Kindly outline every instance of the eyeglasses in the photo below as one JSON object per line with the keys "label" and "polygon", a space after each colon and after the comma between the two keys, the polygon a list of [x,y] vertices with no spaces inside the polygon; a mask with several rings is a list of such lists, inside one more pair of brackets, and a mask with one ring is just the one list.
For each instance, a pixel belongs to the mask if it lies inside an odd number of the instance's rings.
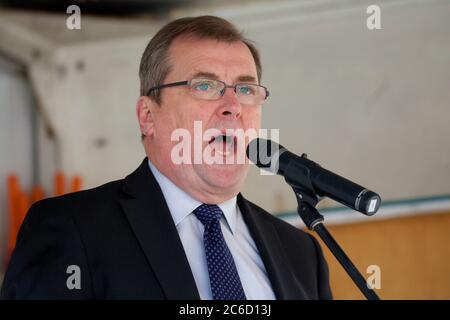
{"label": "eyeglasses", "polygon": [[149,89],[147,96],[149,96],[153,91],[168,87],[181,86],[189,86],[190,94],[194,97],[203,100],[218,100],[224,95],[226,88],[233,88],[237,96],[238,100],[241,104],[254,105],[262,104],[269,97],[269,92],[266,87],[256,84],[240,83],[233,85],[227,85],[224,81],[202,78],[194,78],[187,81],[183,81],[156,86]]}

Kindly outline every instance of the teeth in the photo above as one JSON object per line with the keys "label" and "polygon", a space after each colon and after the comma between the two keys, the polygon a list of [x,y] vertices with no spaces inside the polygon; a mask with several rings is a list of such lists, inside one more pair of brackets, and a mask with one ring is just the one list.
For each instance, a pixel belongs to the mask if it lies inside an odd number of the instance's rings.
{"label": "teeth", "polygon": [[[218,146],[214,148],[218,154],[223,155],[221,156],[226,156],[232,153],[234,148],[234,140],[233,136],[223,135],[219,135],[212,141],[215,143],[219,145],[220,145],[220,147]],[[224,141],[227,144],[223,145]]]}
{"label": "teeth", "polygon": [[219,142],[225,142],[229,144],[233,142],[233,137],[225,135],[219,135],[221,136],[217,136],[215,140],[217,140]]}

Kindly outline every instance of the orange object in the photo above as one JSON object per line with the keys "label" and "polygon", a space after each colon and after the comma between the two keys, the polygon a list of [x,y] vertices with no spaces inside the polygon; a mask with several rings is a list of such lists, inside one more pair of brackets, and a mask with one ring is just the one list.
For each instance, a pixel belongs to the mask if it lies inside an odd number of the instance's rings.
{"label": "orange object", "polygon": [[44,198],[44,191],[42,187],[43,186],[36,185],[38,186],[33,187],[31,197],[31,201],[30,205],[31,205],[36,202]]}
{"label": "orange object", "polygon": [[29,209],[30,205],[30,197],[24,192],[20,192],[18,200],[18,211],[16,228],[15,233],[17,238],[17,236],[18,232],[23,221]]}
{"label": "orange object", "polygon": [[20,194],[20,190],[19,183],[18,179],[16,175],[9,175],[7,179],[8,189],[8,205],[9,219],[8,242],[8,250],[12,250],[15,246],[16,238],[16,231],[18,228],[18,224],[20,219],[19,216],[19,206],[18,208]]}
{"label": "orange object", "polygon": [[61,172],[59,172],[55,174],[54,183],[54,195],[57,196],[63,195],[65,191],[65,177],[63,173]]}
{"label": "orange object", "polygon": [[4,264],[6,267],[9,262],[11,255],[16,244],[16,240],[19,229],[26,214],[29,208],[29,197],[25,193],[20,190],[19,178],[15,175],[11,175],[7,177],[8,193],[8,200],[9,222],[8,236],[7,253],[4,259]]}
{"label": "orange object", "polygon": [[80,191],[82,186],[82,180],[80,176],[75,176],[72,178],[71,187],[71,192],[73,192]]}
{"label": "orange object", "polygon": [[[20,188],[19,178],[14,174],[10,174],[7,178],[8,216],[9,218],[8,231],[7,253],[3,258],[4,265],[7,266],[16,244],[16,239],[21,225],[31,205],[36,202],[44,198],[45,194],[42,186],[38,185],[33,187],[30,196]],[[57,172],[54,177],[54,195],[59,196],[65,194],[65,188],[66,176],[61,172]],[[70,192],[75,192],[81,190],[82,184],[82,178],[76,175],[71,179]]]}

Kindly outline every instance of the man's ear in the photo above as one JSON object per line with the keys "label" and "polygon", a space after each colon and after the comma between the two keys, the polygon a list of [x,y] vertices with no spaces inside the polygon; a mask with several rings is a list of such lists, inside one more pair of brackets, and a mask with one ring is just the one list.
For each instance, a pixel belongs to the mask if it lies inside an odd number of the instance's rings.
{"label": "man's ear", "polygon": [[150,136],[154,134],[154,124],[153,111],[157,104],[147,96],[140,96],[136,104],[136,113],[140,128],[142,135],[146,136]]}

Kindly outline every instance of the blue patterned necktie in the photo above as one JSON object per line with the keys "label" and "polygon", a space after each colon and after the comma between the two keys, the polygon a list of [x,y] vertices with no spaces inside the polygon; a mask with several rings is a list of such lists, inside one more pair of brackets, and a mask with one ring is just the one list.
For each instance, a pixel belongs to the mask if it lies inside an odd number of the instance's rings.
{"label": "blue patterned necktie", "polygon": [[204,232],[203,237],[207,263],[213,299],[216,300],[247,300],[233,259],[233,258],[223,236],[220,225],[220,221],[222,214],[222,210],[216,205],[203,204],[193,211],[197,218],[204,226]]}

